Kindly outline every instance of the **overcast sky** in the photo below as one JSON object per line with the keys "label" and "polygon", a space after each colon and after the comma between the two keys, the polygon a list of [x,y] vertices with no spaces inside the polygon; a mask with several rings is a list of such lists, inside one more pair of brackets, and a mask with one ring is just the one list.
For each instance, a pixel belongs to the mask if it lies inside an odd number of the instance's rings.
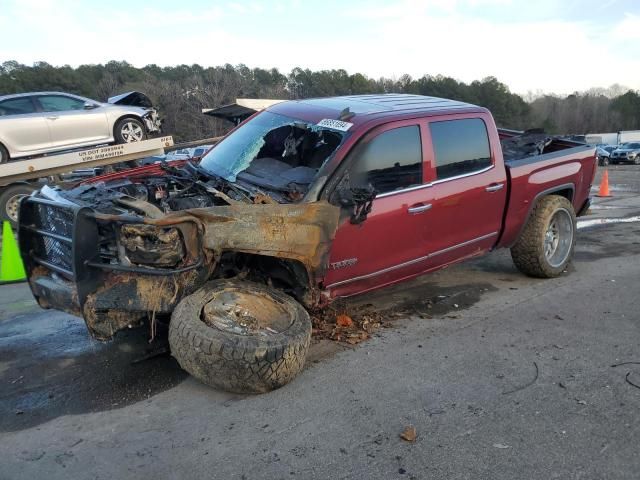
{"label": "overcast sky", "polygon": [[101,63],[111,60],[125,60],[138,67],[153,63],[163,66],[196,63],[206,66],[243,63],[251,67],[278,68],[287,74],[295,65],[313,69],[345,68],[349,73],[360,72],[372,77],[398,77],[405,73],[417,78],[425,74],[444,74],[466,82],[492,75],[505,83],[515,92],[539,91],[564,93],[617,83],[640,90],[640,0],[402,0],[396,1],[356,0],[305,0],[241,1],[157,0],[150,2],[135,0],[0,0],[0,61],[15,60],[27,64],[42,60],[55,65]]}

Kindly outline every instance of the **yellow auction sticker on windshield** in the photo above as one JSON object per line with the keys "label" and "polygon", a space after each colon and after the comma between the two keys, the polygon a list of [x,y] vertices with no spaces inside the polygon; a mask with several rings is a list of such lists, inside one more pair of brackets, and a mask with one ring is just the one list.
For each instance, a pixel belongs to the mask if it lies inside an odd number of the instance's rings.
{"label": "yellow auction sticker on windshield", "polygon": [[339,120],[331,119],[324,119],[318,122],[318,126],[342,131],[347,132],[354,124],[347,122]]}

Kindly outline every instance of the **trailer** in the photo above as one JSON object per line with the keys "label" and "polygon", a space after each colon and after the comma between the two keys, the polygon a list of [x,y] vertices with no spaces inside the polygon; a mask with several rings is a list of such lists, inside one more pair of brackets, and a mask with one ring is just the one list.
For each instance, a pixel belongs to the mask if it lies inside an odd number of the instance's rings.
{"label": "trailer", "polygon": [[640,130],[634,130],[632,131],[622,131],[618,132],[617,139],[617,144],[620,145],[624,143],[633,142],[640,142]]}
{"label": "trailer", "polygon": [[89,171],[93,168],[137,160],[157,155],[162,155],[174,145],[172,136],[165,136],[137,142],[80,149],[61,153],[11,161],[0,164],[0,219],[10,221],[14,226],[17,222],[18,208],[20,199],[31,194],[35,190],[46,184],[62,182],[61,174],[80,170]]}

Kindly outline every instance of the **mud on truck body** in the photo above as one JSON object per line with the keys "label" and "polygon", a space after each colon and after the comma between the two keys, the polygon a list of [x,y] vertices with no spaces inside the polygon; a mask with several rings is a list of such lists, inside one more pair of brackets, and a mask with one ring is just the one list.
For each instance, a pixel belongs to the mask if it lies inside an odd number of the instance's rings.
{"label": "mud on truck body", "polygon": [[19,242],[33,294],[43,308],[55,308],[83,317],[92,336],[105,341],[121,329],[168,321],[170,350],[184,369],[207,384],[238,392],[264,392],[286,384],[302,369],[312,333],[307,309],[321,308],[337,297],[348,296],[401,281],[501,247],[511,247],[516,265],[527,274],[542,277],[558,276],[571,259],[575,240],[575,212],[585,212],[595,167],[594,148],[550,138],[539,132],[498,131],[487,109],[454,101],[410,95],[369,95],[285,102],[273,106],[245,121],[209,152],[200,163],[178,162],[148,166],[93,179],[67,190],[46,187],[20,203]]}

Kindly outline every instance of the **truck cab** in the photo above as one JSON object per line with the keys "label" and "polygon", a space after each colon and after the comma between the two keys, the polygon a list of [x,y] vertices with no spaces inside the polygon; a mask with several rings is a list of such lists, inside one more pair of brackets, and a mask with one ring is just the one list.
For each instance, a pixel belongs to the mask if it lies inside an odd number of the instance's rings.
{"label": "truck cab", "polygon": [[493,120],[489,113],[480,109],[463,113],[430,115],[387,122],[368,131],[342,161],[339,172],[323,193],[329,200],[341,177],[347,175],[365,184],[371,184],[376,191],[366,222],[355,224],[346,221],[340,225],[332,246],[329,267],[324,281],[333,296],[348,295],[378,287],[490,250],[495,244],[500,233],[507,192],[507,177]]}

